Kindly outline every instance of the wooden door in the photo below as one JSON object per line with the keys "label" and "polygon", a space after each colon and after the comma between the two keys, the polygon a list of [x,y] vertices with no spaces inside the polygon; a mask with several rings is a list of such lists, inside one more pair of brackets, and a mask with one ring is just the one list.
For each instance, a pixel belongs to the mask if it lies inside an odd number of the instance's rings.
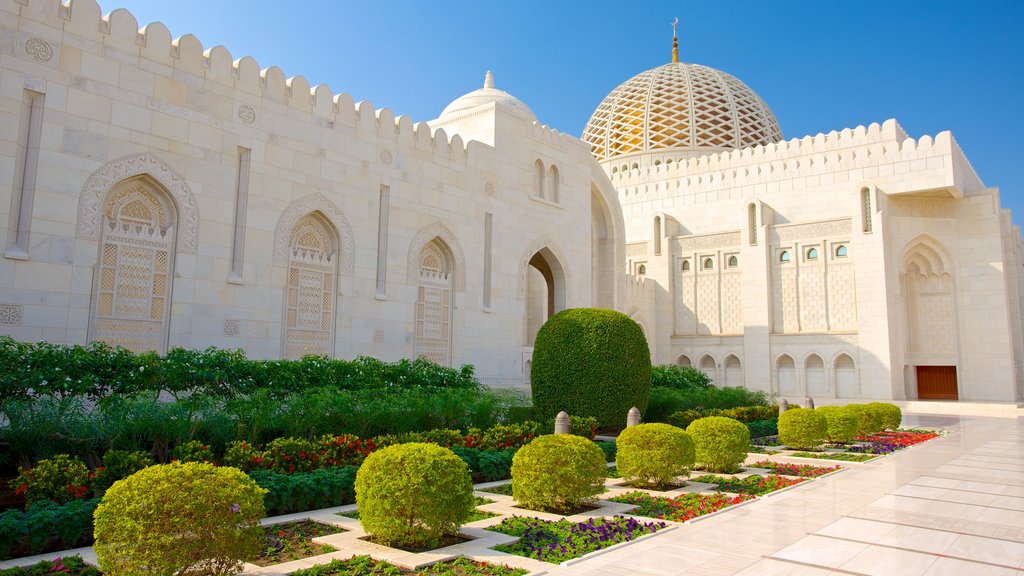
{"label": "wooden door", "polygon": [[918,399],[958,400],[956,366],[916,366]]}

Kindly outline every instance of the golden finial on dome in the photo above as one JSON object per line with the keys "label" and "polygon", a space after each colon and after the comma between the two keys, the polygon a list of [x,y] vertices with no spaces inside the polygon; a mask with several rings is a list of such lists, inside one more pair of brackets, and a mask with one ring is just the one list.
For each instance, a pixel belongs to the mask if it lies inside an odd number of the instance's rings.
{"label": "golden finial on dome", "polygon": [[679,63],[678,50],[677,27],[679,20],[677,16],[672,24],[673,30],[673,37],[672,60],[673,63]]}

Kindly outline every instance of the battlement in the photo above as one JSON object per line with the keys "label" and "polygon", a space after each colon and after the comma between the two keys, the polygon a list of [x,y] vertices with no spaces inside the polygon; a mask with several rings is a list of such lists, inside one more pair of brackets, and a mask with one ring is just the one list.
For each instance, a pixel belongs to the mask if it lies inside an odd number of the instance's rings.
{"label": "battlement", "polygon": [[[275,103],[321,119],[321,126],[352,127],[398,144],[432,152],[435,157],[465,163],[468,149],[460,136],[450,136],[442,130],[432,131],[426,122],[414,123],[405,116],[396,117],[388,108],[375,109],[369,101],[354,102],[348,93],[335,94],[326,84],[312,85],[302,76],[289,77],[277,66],[261,68],[253,57],[245,56],[236,59],[224,45],[204,48],[200,40],[190,33],[173,39],[168,27],[157,21],[140,28],[135,16],[125,9],[117,9],[103,16],[96,0],[13,0],[20,5],[20,17],[78,37],[74,44],[88,49],[94,45],[98,54],[109,48],[170,67],[177,71],[233,87],[244,102],[246,93],[252,96],[249,106],[255,107],[255,122],[259,122],[259,106]],[[64,39],[58,34],[39,35],[48,42],[64,43]]]}
{"label": "battlement", "polygon": [[947,155],[952,157],[952,170],[955,180],[970,190],[984,188],[983,184],[949,131],[941,132],[934,137],[926,135],[916,140],[909,137],[893,118],[881,124],[873,123],[869,125],[775,143],[710,154],[683,161],[621,171],[611,174],[610,179],[618,189],[637,194],[661,190],[661,186],[653,182],[665,182],[665,189],[699,191],[714,188],[748,185],[786,178],[809,176],[882,164],[918,160]]}

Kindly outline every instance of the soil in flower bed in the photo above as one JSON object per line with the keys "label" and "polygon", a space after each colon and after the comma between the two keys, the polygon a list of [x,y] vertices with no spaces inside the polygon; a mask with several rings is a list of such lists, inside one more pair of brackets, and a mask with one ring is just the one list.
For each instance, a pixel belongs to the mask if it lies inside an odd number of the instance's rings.
{"label": "soil in flower bed", "polygon": [[728,477],[713,475],[706,475],[692,479],[696,482],[712,484],[717,484],[717,491],[741,494],[762,495],[782,489],[805,481],[805,478],[788,478],[777,475],[769,475],[765,476],[753,475],[744,478]]}
{"label": "soil in flower bed", "polygon": [[368,556],[357,556],[347,560],[336,560],[327,564],[293,572],[291,576],[387,576],[404,575],[431,576],[520,576],[526,574],[527,570],[475,561],[462,557],[449,561],[442,562],[416,570],[405,570],[388,563],[374,560]]}
{"label": "soil in flower bed", "polygon": [[633,504],[637,506],[630,514],[634,515],[681,522],[718,511],[733,505],[754,499],[754,495],[746,494],[739,494],[735,496],[730,496],[723,494],[709,494],[691,493],[672,498],[653,496],[644,492],[637,491],[611,498],[610,501],[629,504]]}
{"label": "soil in flower bed", "polygon": [[40,576],[54,574],[73,576],[99,576],[103,574],[96,568],[88,565],[77,555],[63,558],[58,558],[52,561],[43,561],[30,566],[6,569],[0,570],[0,576]]}
{"label": "soil in flower bed", "polygon": [[618,516],[611,518],[591,518],[584,522],[575,523],[567,520],[553,521],[515,516],[487,529],[521,538],[515,543],[496,546],[496,550],[553,563],[559,563],[655,532],[667,526],[664,522],[641,522],[635,519]]}
{"label": "soil in flower bed", "polygon": [[777,474],[807,478],[815,478],[835,471],[841,469],[841,465],[836,465],[829,467],[777,462],[768,460],[765,460],[749,465],[752,468],[768,469]]}
{"label": "soil in flower bed", "polygon": [[[474,508],[474,509],[466,523],[493,517],[500,515],[498,514]],[[494,503],[495,501],[490,499],[478,497],[474,497],[474,506],[477,506]],[[338,515],[355,519],[359,519],[359,514],[358,510],[348,512],[339,512]]]}
{"label": "soil in flower bed", "polygon": [[473,540],[474,539],[458,534],[446,534],[441,536],[436,545],[423,547],[400,546],[386,542],[372,536],[365,536],[359,539],[366,541],[385,546],[409,552],[420,553],[456,545]]}
{"label": "soil in flower bed", "polygon": [[260,555],[250,562],[259,566],[268,566],[327,553],[335,551],[334,547],[312,543],[312,538],[344,532],[341,528],[308,520],[298,522],[272,525],[264,527],[267,539],[266,547]]}
{"label": "soil in flower bed", "polygon": [[864,462],[878,457],[878,454],[859,454],[840,452],[841,453],[831,452],[824,453],[822,452],[811,452],[802,451],[789,454],[786,456],[803,458],[824,459],[855,462]]}

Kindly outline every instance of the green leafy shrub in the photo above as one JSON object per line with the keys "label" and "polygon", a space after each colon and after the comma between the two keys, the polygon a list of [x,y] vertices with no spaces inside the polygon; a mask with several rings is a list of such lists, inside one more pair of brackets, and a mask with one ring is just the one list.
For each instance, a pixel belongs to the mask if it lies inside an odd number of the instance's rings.
{"label": "green leafy shrub", "polygon": [[131,475],[138,471],[154,464],[153,460],[148,453],[141,451],[110,450],[103,455],[103,468],[97,468],[95,477],[93,481],[93,487],[100,495],[115,482]]}
{"label": "green leafy shrub", "polygon": [[863,436],[877,433],[883,429],[884,425],[884,417],[882,413],[876,409],[872,409],[864,404],[850,404],[846,406],[847,410],[857,415],[859,419],[858,430],[858,436]]}
{"label": "green leafy shrub", "polygon": [[281,515],[355,503],[354,489],[357,466],[341,466],[298,473],[287,474],[266,470],[251,471],[250,476],[259,486],[267,491],[264,501],[268,515]]}
{"label": "green leafy shrub", "polygon": [[714,388],[711,379],[702,371],[690,366],[668,365],[658,365],[652,367],[651,376],[652,388],[666,388],[684,392]]}
{"label": "green leafy shrub", "polygon": [[359,466],[369,454],[378,447],[373,439],[363,439],[351,434],[327,435],[319,438],[318,457],[319,466]]}
{"label": "green leafy shrub", "polygon": [[513,496],[523,507],[544,511],[565,512],[591,501],[604,490],[603,482],[608,472],[603,451],[591,441],[575,435],[544,435],[538,437],[515,453],[511,470]]}
{"label": "green leafy shrub", "polygon": [[481,480],[486,482],[506,479],[510,478],[512,461],[516,448],[507,448],[503,450],[483,450],[474,448],[452,447],[451,450],[465,462],[472,473],[479,475]]}
{"label": "green leafy shrub", "polygon": [[752,405],[727,408],[689,409],[671,414],[668,418],[668,423],[684,429],[692,422],[697,419],[712,416],[720,416],[734,419],[744,423],[757,421],[778,419],[778,405]]}
{"label": "green leafy shrub", "polygon": [[36,502],[48,500],[58,503],[62,503],[85,497],[89,491],[89,470],[80,459],[64,454],[59,454],[49,459],[38,462],[35,467],[28,469],[22,468],[17,478],[10,483],[16,487],[16,494],[24,496],[27,508]]}
{"label": "green leafy shrub", "polygon": [[899,427],[902,421],[902,410],[896,405],[891,403],[875,402],[867,404],[868,409],[873,409],[880,415],[881,423],[881,427],[879,431],[888,429],[895,430]]}
{"label": "green leafy shrub", "polygon": [[597,417],[600,426],[619,429],[624,427],[628,410],[635,406],[643,412],[647,407],[651,384],[650,351],[642,331],[638,324],[622,313],[604,309],[583,308],[565,310],[551,317],[542,327],[536,337],[531,370],[531,385],[534,408],[542,419],[552,418],[563,409],[571,415]]}
{"label": "green leafy shrub", "polygon": [[466,464],[450,450],[433,444],[423,443],[412,443],[392,446],[374,452],[365,461],[357,473],[355,487],[361,524],[368,534],[386,544],[404,547],[422,548],[436,544],[444,534],[454,534],[469,517],[474,507],[472,482]]}
{"label": "green leafy shrub", "polygon": [[[573,435],[583,437],[592,440],[597,433],[599,423],[596,417],[582,417],[570,415],[570,419],[569,433]],[[545,432],[550,433],[554,432],[555,422],[555,418],[550,418],[540,429]]]}
{"label": "green leafy shrub", "polygon": [[822,415],[826,421],[826,431],[824,439],[831,443],[844,444],[851,442],[856,436],[860,422],[860,415],[841,406],[819,406],[814,411]]}
{"label": "green leafy shrub", "polygon": [[267,468],[279,472],[289,473],[294,472],[307,472],[317,467],[318,451],[315,443],[306,439],[286,437],[273,440],[266,447],[268,457]]}
{"label": "green leafy shrub", "polygon": [[214,454],[208,445],[198,440],[191,440],[178,445],[171,451],[171,458],[183,463],[190,462],[212,462],[214,459]]}
{"label": "green leafy shrub", "polygon": [[48,561],[44,560],[30,566],[0,569],[0,576],[42,576],[54,574],[65,574],[71,576],[101,576],[99,570],[86,564],[79,556],[69,556]]}
{"label": "green leafy shrub", "polygon": [[485,430],[476,428],[470,429],[465,439],[465,447],[489,449],[518,448],[530,442],[534,438],[541,434],[541,423],[529,420],[508,424],[499,424]]}
{"label": "green leafy shrub", "polygon": [[179,574],[196,572],[201,569],[207,574],[228,574],[240,571],[242,561],[254,557],[264,545],[264,532],[258,521],[264,516],[263,498],[265,491],[238,469],[201,463],[173,463],[148,467],[110,486],[95,513],[95,552],[105,574],[112,576],[135,574]]}
{"label": "green leafy shrub", "polygon": [[759,438],[767,436],[773,436],[778,434],[778,422],[776,418],[771,419],[750,421],[744,422],[750,432],[750,438]]}
{"label": "green leafy shrub", "polygon": [[9,509],[0,514],[0,560],[11,557],[34,555],[49,550],[68,549],[91,541],[93,522],[93,513],[99,503],[99,499],[69,501],[63,505],[46,500],[39,501],[30,506],[27,510]]}
{"label": "green leafy shrub", "polygon": [[617,446],[615,441],[596,441],[594,442],[603,452],[607,462],[615,462],[617,455]]}
{"label": "green leafy shrub", "polygon": [[269,458],[268,452],[260,449],[255,445],[247,441],[235,441],[228,444],[223,460],[223,465],[234,467],[246,472],[263,469]]}
{"label": "green leafy shrub", "polygon": [[826,417],[821,413],[811,409],[791,409],[780,415],[778,425],[780,442],[789,447],[806,449],[818,446],[824,442],[828,429]]}
{"label": "green leafy shrub", "polygon": [[676,477],[688,475],[695,462],[694,442],[685,431],[671,425],[659,423],[648,423],[627,428],[621,432],[616,441],[617,447],[616,465],[620,476],[628,482],[653,486],[657,489],[666,489]]}
{"label": "green leafy shrub", "polygon": [[706,470],[714,472],[733,472],[745,460],[749,446],[749,430],[743,423],[733,419],[717,416],[711,416],[693,421],[686,429],[694,443],[696,464]]}

